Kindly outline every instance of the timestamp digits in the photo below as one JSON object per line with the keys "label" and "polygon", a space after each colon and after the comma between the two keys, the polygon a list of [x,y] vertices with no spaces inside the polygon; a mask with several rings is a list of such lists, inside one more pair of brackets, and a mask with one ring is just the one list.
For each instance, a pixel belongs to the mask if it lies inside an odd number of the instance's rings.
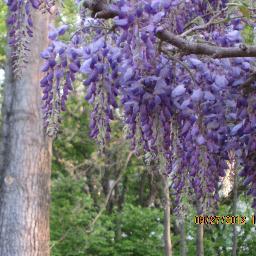
{"label": "timestamp digits", "polygon": [[211,225],[222,224],[235,224],[242,225],[246,224],[246,217],[244,216],[228,216],[230,215],[224,216],[211,216],[205,215],[207,216],[200,215],[198,215],[194,217],[194,223],[197,224],[207,224]]}

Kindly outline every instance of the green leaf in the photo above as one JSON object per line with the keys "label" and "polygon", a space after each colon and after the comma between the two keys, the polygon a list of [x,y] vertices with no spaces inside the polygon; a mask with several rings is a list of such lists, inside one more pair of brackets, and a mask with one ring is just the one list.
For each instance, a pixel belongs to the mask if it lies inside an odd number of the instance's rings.
{"label": "green leaf", "polygon": [[252,45],[254,41],[254,30],[253,26],[247,25],[246,25],[243,30],[242,33],[242,35],[244,39],[246,44]]}

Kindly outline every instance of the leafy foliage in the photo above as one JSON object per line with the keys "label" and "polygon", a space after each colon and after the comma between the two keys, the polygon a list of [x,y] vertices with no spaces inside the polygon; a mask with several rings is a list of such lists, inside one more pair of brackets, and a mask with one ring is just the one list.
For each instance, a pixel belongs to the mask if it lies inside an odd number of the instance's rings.
{"label": "leafy foliage", "polygon": [[60,175],[53,182],[52,200],[53,200],[51,215],[51,234],[52,256],[67,255],[77,256],[80,255],[99,255],[103,256],[118,255],[150,255],[154,256],[158,255],[162,255],[163,246],[162,237],[162,231],[163,227],[160,219],[161,211],[157,209],[143,208],[129,204],[126,204],[121,215],[122,225],[122,237],[118,240],[115,239],[115,222],[121,217],[117,211],[110,215],[104,214],[96,225],[92,233],[86,233],[88,225],[92,220],[95,214],[92,198],[84,193],[84,185],[82,181],[76,181],[69,176],[65,177]]}

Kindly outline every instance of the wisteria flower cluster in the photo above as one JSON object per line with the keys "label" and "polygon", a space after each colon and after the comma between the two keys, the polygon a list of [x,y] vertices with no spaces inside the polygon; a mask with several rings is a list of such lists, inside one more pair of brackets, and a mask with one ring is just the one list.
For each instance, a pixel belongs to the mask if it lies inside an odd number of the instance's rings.
{"label": "wisteria flower cluster", "polygon": [[54,0],[7,0],[7,4],[9,11],[9,15],[7,19],[7,24],[9,28],[9,32],[8,37],[9,43],[12,47],[12,54],[11,54],[14,73],[17,77],[20,75],[23,67],[27,62],[27,54],[30,49],[30,40],[33,36],[33,25],[32,10],[39,10],[42,12],[49,12],[51,8],[55,3]]}
{"label": "wisteria flower cluster", "polygon": [[[221,178],[225,176],[230,153],[234,153],[239,164],[244,166],[241,176],[245,177],[244,184],[250,186],[248,193],[256,198],[255,152],[256,146],[255,126],[256,122],[255,110],[256,106],[255,81],[248,85],[248,76],[255,71],[255,58],[248,57],[226,58],[217,58],[194,54],[178,49],[158,36],[159,31],[167,31],[183,38],[192,43],[204,42],[210,46],[233,47],[244,45],[243,30],[247,24],[237,15],[239,9],[230,9],[226,0],[219,1],[215,0],[206,1],[200,0],[150,0],[134,1],[118,0],[108,5],[103,1],[85,1],[80,3],[83,16],[76,32],[72,34],[69,43],[64,43],[60,38],[68,29],[67,25],[54,29],[49,36],[52,44],[40,55],[45,61],[42,71],[46,74],[40,83],[43,90],[43,107],[45,122],[50,135],[57,133],[60,112],[65,110],[66,101],[76,78],[82,75],[84,79],[83,83],[87,92],[85,98],[92,106],[90,127],[92,136],[101,144],[105,144],[110,138],[111,130],[111,120],[115,119],[116,110],[122,113],[123,120],[128,129],[127,137],[131,142],[133,149],[139,153],[149,154],[170,177],[172,182],[171,187],[176,197],[175,205],[179,206],[183,194],[193,192],[195,199],[201,202],[202,210],[210,209],[219,199],[218,193]],[[89,18],[88,12],[92,10],[93,18]],[[256,199],[252,205],[256,209]]]}

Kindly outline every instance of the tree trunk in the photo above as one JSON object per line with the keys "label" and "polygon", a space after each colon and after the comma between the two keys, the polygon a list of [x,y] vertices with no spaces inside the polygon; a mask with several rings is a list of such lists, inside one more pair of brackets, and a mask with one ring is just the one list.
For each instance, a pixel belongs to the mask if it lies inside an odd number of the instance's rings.
{"label": "tree trunk", "polygon": [[49,242],[50,238],[49,233],[50,180],[51,174],[51,140],[45,136],[43,125],[41,109],[41,90],[39,85],[40,77],[40,70],[41,62],[38,54],[47,46],[48,16],[37,13],[33,13],[34,23],[34,36],[31,40],[31,51],[28,55],[28,63],[22,73],[20,79],[14,79],[10,61],[7,63],[6,72],[6,78],[4,92],[1,156],[0,170],[1,174],[0,191],[1,195],[0,200],[0,256],[50,256]]}
{"label": "tree trunk", "polygon": [[204,247],[203,243],[204,237],[204,224],[198,224],[197,227],[197,239],[196,243],[197,249],[197,256],[204,256]]}
{"label": "tree trunk", "polygon": [[117,201],[117,215],[116,222],[115,237],[115,241],[120,241],[122,237],[122,213],[124,206],[125,201],[125,197],[127,192],[128,186],[127,188],[128,182],[128,175],[126,174],[123,179],[122,186],[121,194],[120,192],[118,195],[119,197]]}
{"label": "tree trunk", "polygon": [[[197,229],[196,246],[196,255],[199,256],[204,256],[204,224],[199,224],[197,225]],[[202,205],[200,201],[198,201],[197,200],[196,205],[197,212],[200,212],[201,208]]]}
{"label": "tree trunk", "polygon": [[139,185],[139,201],[140,205],[144,207],[145,205],[145,192],[147,177],[147,171],[146,167],[143,171],[143,173],[141,175]]}
{"label": "tree trunk", "polygon": [[172,256],[172,252],[171,235],[171,231],[170,212],[170,201],[169,188],[168,179],[166,176],[162,175],[163,185],[164,189],[163,198],[164,216],[164,246],[165,256]]}
{"label": "tree trunk", "polygon": [[145,207],[155,206],[155,202],[157,195],[159,191],[159,181],[161,187],[161,177],[158,177],[160,176],[156,174],[155,170],[157,170],[157,168],[156,164],[151,164],[148,169],[148,173],[149,187],[149,193],[146,200],[145,201]]}
{"label": "tree trunk", "polygon": [[184,217],[181,217],[181,220],[179,225],[180,233],[180,256],[186,256],[187,254],[186,239],[185,225],[185,221]]}
{"label": "tree trunk", "polygon": [[[237,212],[237,208],[238,194],[238,181],[237,172],[237,168],[234,168],[234,184],[233,191],[234,195],[233,202],[233,211],[232,215],[235,216],[236,216]],[[237,228],[235,223],[232,228],[233,228],[232,243],[232,256],[237,256]],[[236,166],[235,163],[234,166]]]}

